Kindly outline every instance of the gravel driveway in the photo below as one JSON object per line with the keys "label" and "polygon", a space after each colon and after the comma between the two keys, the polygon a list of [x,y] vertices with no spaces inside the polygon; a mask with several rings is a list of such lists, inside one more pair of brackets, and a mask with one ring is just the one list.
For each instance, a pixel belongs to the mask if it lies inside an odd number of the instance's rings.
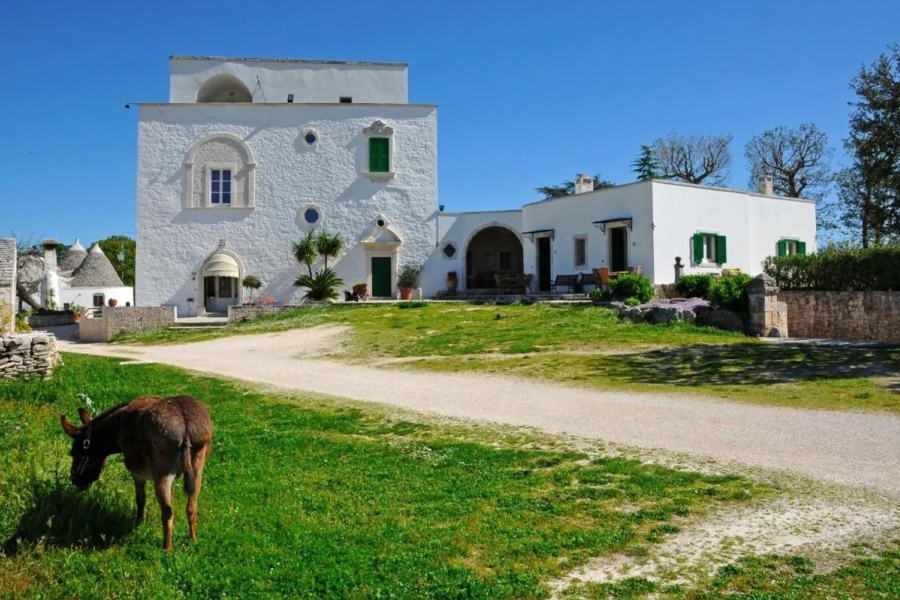
{"label": "gravel driveway", "polygon": [[255,336],[237,336],[213,341],[175,346],[139,347],[60,343],[60,350],[122,357],[172,365],[298,391],[306,391],[385,404],[443,415],[530,427],[643,448],[668,450],[798,474],[822,480],[872,488],[900,497],[900,418],[891,415],[817,411],[760,406],[666,394],[637,394],[592,391],[519,379],[469,374],[442,374],[357,366],[315,357],[333,346],[342,331],[334,326]]}

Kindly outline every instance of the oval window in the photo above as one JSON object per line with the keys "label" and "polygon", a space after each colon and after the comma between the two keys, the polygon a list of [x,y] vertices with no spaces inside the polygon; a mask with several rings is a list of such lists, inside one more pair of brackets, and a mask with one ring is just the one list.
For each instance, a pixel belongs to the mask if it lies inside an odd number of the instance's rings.
{"label": "oval window", "polygon": [[303,213],[305,221],[309,224],[315,224],[319,221],[320,217],[320,213],[317,209],[313,207],[309,207]]}

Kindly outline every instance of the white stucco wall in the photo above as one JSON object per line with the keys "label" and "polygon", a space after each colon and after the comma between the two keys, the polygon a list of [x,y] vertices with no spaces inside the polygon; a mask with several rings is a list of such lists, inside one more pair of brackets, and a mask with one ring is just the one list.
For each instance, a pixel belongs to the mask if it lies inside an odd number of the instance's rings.
{"label": "white stucco wall", "polygon": [[285,103],[289,94],[294,94],[294,103],[338,103],[341,96],[351,96],[354,103],[380,103],[403,104],[408,102],[408,66],[402,63],[358,63],[354,62],[270,60],[170,57],[170,103],[194,103],[202,86],[214,76],[225,73],[235,76],[253,95],[253,102]]}
{"label": "white stucco wall", "polygon": [[673,283],[675,257],[680,256],[685,267],[684,274],[717,273],[722,269],[716,266],[694,265],[692,258],[692,238],[695,233],[706,232],[724,235],[727,241],[727,262],[724,267],[740,268],[742,272],[752,275],[760,274],[762,260],[777,252],[777,241],[783,238],[798,239],[807,243],[807,252],[814,252],[816,245],[815,203],[810,201],[760,195],[737,190],[729,190],[655,181],[653,185],[654,256],[656,265],[654,283]]}
{"label": "white stucco wall", "polygon": [[[554,239],[552,243],[551,279],[560,274],[591,273],[593,268],[609,267],[608,235],[593,225],[594,221],[631,216],[633,223],[632,230],[628,231],[628,266],[635,267],[641,265],[646,276],[653,279],[653,239],[651,203],[651,188],[649,183],[637,183],[567,197],[526,204],[523,209],[523,226],[525,231],[554,229]],[[574,237],[586,235],[588,264],[585,268],[574,268]],[[536,272],[536,254],[533,248],[526,256],[526,265],[530,265],[530,272]]]}
{"label": "white stucco wall", "polygon": [[116,299],[119,306],[126,306],[126,302],[134,306],[134,288],[130,287],[109,287],[105,288],[63,288],[59,290],[59,307],[61,308],[66,304],[73,306],[77,305],[87,308],[93,307],[93,299],[94,295],[99,293],[104,295],[104,305],[108,305],[110,299]]}
{"label": "white stucco wall", "polygon": [[[429,283],[429,289],[444,289],[446,285],[446,274],[451,271],[457,271],[460,291],[466,289],[466,252],[472,237],[485,228],[497,226],[510,230],[518,236],[523,246],[523,257],[525,261],[525,273],[534,272],[529,267],[528,257],[533,255],[533,247],[530,241],[522,236],[522,210],[507,210],[505,211],[492,211],[457,213],[441,213],[439,219],[439,233],[441,241],[426,265],[428,271],[423,274],[423,282],[427,276]],[[449,241],[457,246],[457,255],[452,259],[447,259],[441,251]]]}
{"label": "white stucco wall", "polygon": [[[219,105],[141,105],[138,138],[136,305],[177,304],[181,317],[187,314],[187,298],[200,299],[202,286],[200,275],[202,264],[225,240],[225,249],[237,256],[242,276],[253,272],[264,284],[254,297],[272,296],[277,302],[298,302],[302,296],[292,282],[303,272],[291,254],[291,245],[308,230],[300,212],[307,205],[316,204],[322,216],[321,226],[344,237],[348,245],[337,263],[330,263],[348,286],[366,279],[366,255],[359,241],[370,232],[378,215],[385,217],[388,227],[400,237],[399,264],[424,264],[435,250],[437,202],[437,108],[419,105],[369,106],[359,105],[320,106],[223,104]],[[221,131],[244,139],[254,155],[255,203],[254,208],[187,208],[187,170],[183,164],[193,144],[207,136]],[[371,181],[362,175],[367,169],[367,142],[363,130],[379,119],[393,128],[393,178],[388,181]],[[308,148],[301,137],[308,128],[317,131],[319,143]],[[429,296],[439,289],[423,283],[424,293]]]}

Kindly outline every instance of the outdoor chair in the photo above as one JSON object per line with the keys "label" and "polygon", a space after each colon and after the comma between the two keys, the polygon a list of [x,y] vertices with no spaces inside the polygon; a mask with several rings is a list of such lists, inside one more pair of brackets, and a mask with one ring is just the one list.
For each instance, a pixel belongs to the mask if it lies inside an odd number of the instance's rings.
{"label": "outdoor chair", "polygon": [[594,268],[593,271],[594,277],[597,282],[599,286],[606,290],[609,290],[611,278],[610,271],[608,267]]}
{"label": "outdoor chair", "polygon": [[642,275],[642,265],[639,265],[635,268],[634,273],[635,275],[640,276]]}
{"label": "outdoor chair", "polygon": [[559,287],[566,287],[569,293],[575,292],[579,286],[580,275],[557,275],[555,279],[551,284],[551,292],[559,293]]}

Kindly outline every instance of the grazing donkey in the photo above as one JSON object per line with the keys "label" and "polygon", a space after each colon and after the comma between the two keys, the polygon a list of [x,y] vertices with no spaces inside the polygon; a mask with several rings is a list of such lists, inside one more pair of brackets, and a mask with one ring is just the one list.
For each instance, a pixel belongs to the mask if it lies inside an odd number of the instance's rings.
{"label": "grazing donkey", "polygon": [[145,484],[152,479],[161,511],[165,550],[171,550],[172,542],[173,514],[171,499],[171,484],[178,475],[184,474],[184,488],[188,496],[186,513],[192,542],[197,540],[197,499],[201,488],[203,468],[209,452],[213,432],[212,421],[206,408],[194,398],[186,396],[168,398],[142,397],[109,409],[92,420],[85,408],[79,408],[79,416],[83,426],[79,428],[69,422],[65,415],[61,415],[61,424],[66,434],[73,439],[71,480],[76,487],[83,490],[99,478],[110,454],[123,453],[125,465],[132,475],[135,485],[138,523],[143,520],[146,500]]}

